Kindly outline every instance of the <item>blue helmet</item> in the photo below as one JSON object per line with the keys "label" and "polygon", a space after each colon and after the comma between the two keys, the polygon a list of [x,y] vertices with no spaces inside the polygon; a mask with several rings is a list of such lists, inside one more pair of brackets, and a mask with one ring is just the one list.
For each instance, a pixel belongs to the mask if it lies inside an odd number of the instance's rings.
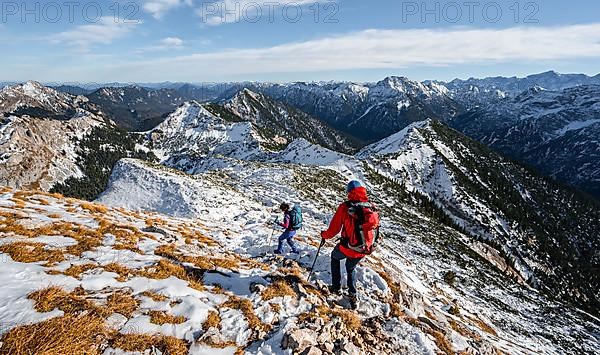
{"label": "blue helmet", "polygon": [[362,187],[362,185],[359,181],[355,180],[348,182],[346,189],[346,193],[349,193],[356,188],[361,187]]}

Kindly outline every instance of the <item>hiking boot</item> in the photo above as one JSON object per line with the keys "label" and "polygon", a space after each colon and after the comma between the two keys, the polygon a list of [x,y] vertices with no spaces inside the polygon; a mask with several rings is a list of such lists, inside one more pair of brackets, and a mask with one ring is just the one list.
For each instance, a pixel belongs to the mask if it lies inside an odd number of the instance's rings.
{"label": "hiking boot", "polygon": [[299,251],[297,250],[292,250],[291,253],[294,254],[299,254]]}
{"label": "hiking boot", "polygon": [[329,285],[328,288],[329,293],[332,295],[341,295],[341,289],[339,288],[335,288],[331,285]]}
{"label": "hiking boot", "polygon": [[358,299],[356,294],[350,294],[349,293],[348,298],[350,302],[350,307],[351,309],[356,310],[358,307]]}
{"label": "hiking boot", "polygon": [[282,253],[281,251],[277,250],[276,250],[272,253],[279,255],[283,254]]}

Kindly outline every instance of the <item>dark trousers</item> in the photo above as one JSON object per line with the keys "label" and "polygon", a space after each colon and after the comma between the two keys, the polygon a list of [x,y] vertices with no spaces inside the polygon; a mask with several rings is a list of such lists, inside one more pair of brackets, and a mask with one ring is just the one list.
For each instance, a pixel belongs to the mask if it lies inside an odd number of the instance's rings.
{"label": "dark trousers", "polygon": [[338,291],[341,287],[341,261],[346,259],[345,264],[347,276],[347,280],[348,290],[350,294],[356,294],[355,275],[355,268],[363,258],[349,258],[341,252],[338,244],[334,249],[331,254],[331,263],[332,283],[332,287]]}

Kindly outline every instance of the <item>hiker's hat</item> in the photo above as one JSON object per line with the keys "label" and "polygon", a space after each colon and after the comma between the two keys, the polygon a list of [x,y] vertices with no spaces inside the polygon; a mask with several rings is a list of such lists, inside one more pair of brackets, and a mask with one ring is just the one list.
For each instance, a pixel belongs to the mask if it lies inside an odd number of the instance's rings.
{"label": "hiker's hat", "polygon": [[353,190],[359,187],[362,187],[362,185],[359,181],[355,180],[353,180],[348,183],[346,188],[346,192],[349,193]]}

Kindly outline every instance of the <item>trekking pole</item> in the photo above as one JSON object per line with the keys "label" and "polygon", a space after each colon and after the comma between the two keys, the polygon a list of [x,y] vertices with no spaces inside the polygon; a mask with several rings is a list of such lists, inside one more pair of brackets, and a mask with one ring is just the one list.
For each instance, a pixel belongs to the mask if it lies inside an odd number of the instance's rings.
{"label": "trekking pole", "polygon": [[272,247],[272,239],[277,226],[278,220],[278,216],[275,220],[272,230],[272,232],[269,238],[269,247]]}
{"label": "trekking pole", "polygon": [[322,239],[316,254],[312,265],[310,271],[307,281],[308,282],[310,282],[311,277],[313,273],[315,265],[321,249],[324,245],[326,241],[325,239]]}

